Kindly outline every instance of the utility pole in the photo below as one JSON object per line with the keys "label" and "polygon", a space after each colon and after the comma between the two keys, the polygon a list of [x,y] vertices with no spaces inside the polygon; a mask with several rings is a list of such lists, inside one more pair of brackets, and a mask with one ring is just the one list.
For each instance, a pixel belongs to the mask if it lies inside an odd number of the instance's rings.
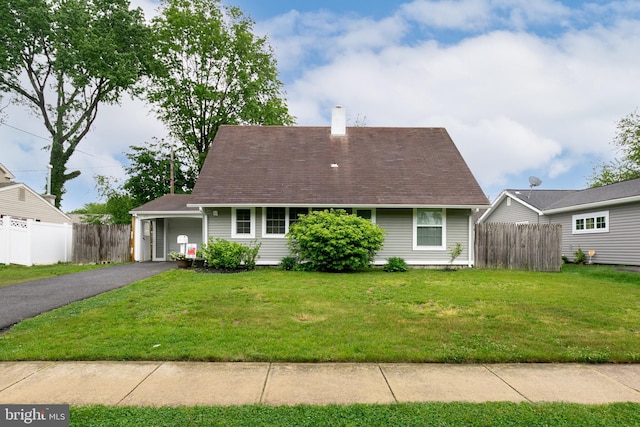
{"label": "utility pole", "polygon": [[174,157],[173,144],[171,144],[170,155],[170,194],[174,194],[174,179],[175,181],[174,174]]}

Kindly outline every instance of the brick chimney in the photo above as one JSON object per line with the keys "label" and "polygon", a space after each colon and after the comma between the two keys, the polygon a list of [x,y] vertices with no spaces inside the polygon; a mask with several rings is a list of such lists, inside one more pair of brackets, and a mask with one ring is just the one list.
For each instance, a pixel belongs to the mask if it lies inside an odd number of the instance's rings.
{"label": "brick chimney", "polygon": [[332,114],[331,135],[334,136],[346,136],[346,109],[339,105],[332,110]]}

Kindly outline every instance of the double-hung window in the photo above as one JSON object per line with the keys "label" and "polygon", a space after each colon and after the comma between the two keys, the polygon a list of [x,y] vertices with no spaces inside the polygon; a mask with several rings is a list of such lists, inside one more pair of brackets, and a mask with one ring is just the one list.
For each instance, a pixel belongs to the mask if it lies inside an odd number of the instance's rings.
{"label": "double-hung window", "polygon": [[267,207],[263,209],[263,237],[271,237],[280,238],[284,237],[289,230],[290,226],[299,220],[298,214],[308,214],[309,210],[308,208],[303,208]]}
{"label": "double-hung window", "polygon": [[446,248],[446,240],[445,236],[446,224],[446,210],[437,208],[415,208],[413,218],[413,246],[415,250],[419,250],[442,249]]}
{"label": "double-hung window", "polygon": [[573,215],[572,218],[572,233],[576,234],[601,233],[609,231],[609,211],[603,211],[601,212]]}
{"label": "double-hung window", "polygon": [[232,208],[232,238],[255,238],[255,208]]}

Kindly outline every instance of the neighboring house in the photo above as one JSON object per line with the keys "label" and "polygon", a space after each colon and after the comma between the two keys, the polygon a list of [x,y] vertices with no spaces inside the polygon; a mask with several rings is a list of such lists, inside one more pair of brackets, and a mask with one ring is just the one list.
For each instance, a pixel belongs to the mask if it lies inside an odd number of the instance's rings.
{"label": "neighboring house", "polygon": [[563,254],[570,259],[574,259],[574,254],[580,247],[586,254],[590,250],[596,251],[591,262],[605,264],[640,265],[640,178],[610,185],[580,190],[514,190],[510,189],[504,190],[492,204],[490,209],[480,218],[479,222],[499,223],[562,224]]}
{"label": "neighboring house", "polygon": [[411,265],[444,265],[449,263],[451,249],[457,243],[462,243],[463,253],[456,261],[457,265],[473,266],[474,212],[489,206],[489,202],[445,129],[441,128],[403,128],[347,127],[344,109],[335,108],[331,127],[243,126],[221,126],[215,138],[192,194],[187,196],[168,195],[131,211],[135,218],[135,260],[166,259],[169,251],[177,249],[176,235],[188,235],[190,243],[220,238],[245,244],[261,242],[258,264],[276,265],[289,254],[286,234],[299,215],[318,209],[341,208],[371,220],[386,231],[384,246],[375,259],[375,264],[385,264],[388,257],[402,257]]}
{"label": "neighboring house", "polygon": [[66,223],[70,224],[71,220],[67,215],[58,209],[52,204],[53,198],[49,198],[45,195],[40,195],[25,184],[14,181],[15,177],[7,168],[0,164],[0,217],[11,217],[15,219],[26,220],[32,220],[40,222],[62,224]]}

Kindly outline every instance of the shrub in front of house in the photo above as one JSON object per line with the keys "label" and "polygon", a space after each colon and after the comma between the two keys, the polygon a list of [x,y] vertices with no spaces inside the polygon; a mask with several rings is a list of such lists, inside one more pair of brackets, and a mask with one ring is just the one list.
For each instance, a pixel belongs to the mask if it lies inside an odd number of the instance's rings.
{"label": "shrub in front of house", "polygon": [[208,243],[202,245],[202,255],[209,267],[219,270],[237,270],[242,268],[249,269],[255,268],[257,258],[260,247],[260,244],[247,246],[236,242],[231,242],[219,238],[214,241],[211,237]]}
{"label": "shrub in front of house", "polygon": [[397,257],[392,257],[387,259],[387,263],[384,265],[383,270],[387,272],[406,272],[408,269],[406,262],[403,258]]}
{"label": "shrub in front of house", "polygon": [[348,213],[343,210],[332,210],[310,212],[306,215],[300,215],[300,220],[290,226],[288,236],[288,243],[291,253],[299,260],[305,260],[305,266],[317,271],[354,271],[370,266],[376,254],[382,247],[384,240],[384,231],[379,227],[368,220]]}

